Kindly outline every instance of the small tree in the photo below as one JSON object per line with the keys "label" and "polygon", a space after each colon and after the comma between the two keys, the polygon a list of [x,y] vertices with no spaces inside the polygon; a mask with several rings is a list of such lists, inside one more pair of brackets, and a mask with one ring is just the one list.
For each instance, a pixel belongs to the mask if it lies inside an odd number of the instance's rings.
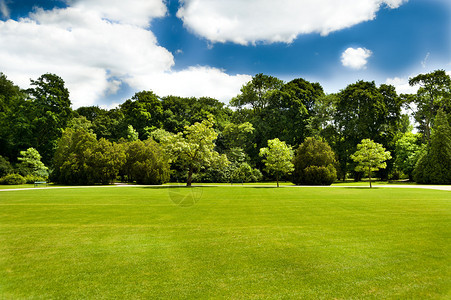
{"label": "small tree", "polygon": [[20,151],[20,157],[18,157],[19,162],[18,167],[19,171],[23,176],[30,175],[42,177],[48,177],[48,168],[41,161],[41,156],[37,150],[33,148],[29,148],[25,151]]}
{"label": "small tree", "polygon": [[277,187],[279,187],[279,177],[280,173],[289,173],[294,170],[294,166],[292,162],[293,155],[293,151],[291,147],[284,142],[279,140],[280,139],[276,138],[272,140],[268,140],[268,147],[262,148],[260,150],[260,157],[266,157],[262,160],[265,164],[266,168],[269,173],[275,173],[277,182]]}
{"label": "small tree", "polygon": [[368,174],[370,185],[370,189],[372,186],[372,181],[371,175],[373,171],[377,171],[381,168],[386,168],[386,160],[391,159],[391,155],[389,151],[385,151],[385,149],[382,145],[375,142],[370,139],[363,139],[360,144],[356,145],[358,150],[352,155],[351,154],[351,159],[358,164],[355,169],[355,170],[359,172],[363,172]]}

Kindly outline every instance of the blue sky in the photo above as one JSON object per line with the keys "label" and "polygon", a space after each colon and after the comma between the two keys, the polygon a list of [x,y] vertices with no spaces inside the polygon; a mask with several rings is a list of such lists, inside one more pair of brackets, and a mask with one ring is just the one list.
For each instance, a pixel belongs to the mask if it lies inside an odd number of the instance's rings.
{"label": "blue sky", "polygon": [[438,69],[451,70],[451,2],[446,0],[351,0],[340,6],[333,0],[283,0],[279,1],[259,0],[183,0],[132,0],[128,1],[110,0],[46,0],[42,1],[22,0],[0,0],[0,70],[21,87],[27,87],[29,80],[47,72],[56,73],[64,79],[70,91],[74,107],[89,105],[114,106],[141,90],[154,90],[158,95],[211,96],[226,102],[238,93],[241,86],[257,73],[263,73],[281,78],[286,81],[300,77],[321,83],[327,93],[335,92],[360,79],[392,84],[401,92],[415,92],[407,83],[408,77]]}

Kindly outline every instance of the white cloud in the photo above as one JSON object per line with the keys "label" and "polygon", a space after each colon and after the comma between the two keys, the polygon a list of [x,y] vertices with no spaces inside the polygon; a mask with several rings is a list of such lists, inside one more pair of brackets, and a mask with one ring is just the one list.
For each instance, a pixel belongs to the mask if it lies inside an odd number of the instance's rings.
{"label": "white cloud", "polygon": [[398,94],[415,94],[417,91],[419,87],[417,86],[410,86],[408,82],[408,78],[405,78],[396,77],[392,78],[388,78],[385,83],[391,85],[395,87]]}
{"label": "white cloud", "polygon": [[127,24],[130,24],[142,27],[147,27],[151,19],[165,16],[167,12],[167,8],[163,0],[135,0],[131,1],[117,0],[65,0],[68,4],[83,11],[87,11],[96,12],[103,18]]}
{"label": "white cloud", "polygon": [[188,29],[212,42],[231,42],[245,45],[259,41],[271,42],[283,42],[290,43],[300,34],[318,33],[325,35],[375,18],[376,14],[384,5],[393,9],[398,7],[409,0],[281,0],[277,1],[271,0],[181,0],[181,6],[177,15]]}
{"label": "white cloud", "polygon": [[175,95],[185,97],[212,97],[223,101],[227,101],[238,94],[242,86],[253,78],[249,75],[229,75],[216,68],[197,66],[180,71],[139,77],[134,78],[131,84],[135,86],[144,86],[150,82],[154,84],[154,92],[159,95]]}
{"label": "white cloud", "polygon": [[358,47],[360,48],[349,48],[345,50],[342,54],[341,59],[343,66],[351,68],[357,70],[366,68],[366,65],[368,61],[368,58],[371,57],[372,53],[370,50],[363,48]]}
{"label": "white cloud", "polygon": [[8,7],[5,2],[5,0],[0,0],[0,13],[3,18],[8,19],[10,16],[10,12]]}
{"label": "white cloud", "polygon": [[[238,93],[241,86],[248,80],[247,76],[230,76],[219,70],[202,67],[195,67],[177,72],[173,71],[174,57],[168,50],[158,45],[158,41],[151,31],[143,27],[146,20],[162,13],[147,13],[140,21],[128,19],[129,11],[122,16],[118,22],[111,20],[115,12],[100,13],[96,7],[103,1],[91,1],[97,4],[88,9],[88,1],[74,1],[73,7],[48,11],[38,9],[28,17],[17,21],[11,20],[0,22],[0,69],[15,83],[24,88],[29,86],[30,78],[35,79],[46,72],[55,73],[64,79],[69,90],[74,107],[104,103],[104,98],[117,92],[123,83],[135,90],[153,90],[161,96],[172,94],[191,96],[206,95],[225,101]],[[163,3],[162,0],[145,1],[135,0],[138,6],[145,7],[144,3]],[[127,6],[134,6],[129,0]]]}

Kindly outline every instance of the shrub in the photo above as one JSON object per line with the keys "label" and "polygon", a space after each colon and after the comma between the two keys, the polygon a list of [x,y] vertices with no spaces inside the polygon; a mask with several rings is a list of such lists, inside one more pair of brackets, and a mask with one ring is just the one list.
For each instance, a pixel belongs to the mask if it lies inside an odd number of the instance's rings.
{"label": "shrub", "polygon": [[293,174],[293,181],[295,184],[318,185],[330,185],[337,179],[337,173],[335,167],[336,162],[335,158],[335,154],[328,144],[324,141],[310,137],[309,137],[300,145],[296,152],[296,155],[294,161],[295,170]]}
{"label": "shrub", "polygon": [[336,180],[337,176],[336,170],[332,165],[324,166],[315,166],[311,165],[304,169],[304,175],[305,183],[311,185],[330,185]]}
{"label": "shrub", "polygon": [[0,179],[0,184],[7,185],[18,185],[25,184],[26,182],[25,178],[19,174],[9,174],[1,178]]}
{"label": "shrub", "polygon": [[39,181],[41,182],[46,181],[48,180],[44,177],[34,175],[28,174],[30,175],[26,175],[24,178],[27,184],[33,184],[35,182]]}

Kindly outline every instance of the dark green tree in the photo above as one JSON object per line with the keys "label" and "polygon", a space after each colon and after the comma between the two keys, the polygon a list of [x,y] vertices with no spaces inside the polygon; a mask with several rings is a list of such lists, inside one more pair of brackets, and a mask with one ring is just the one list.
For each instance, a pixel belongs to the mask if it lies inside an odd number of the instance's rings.
{"label": "dark green tree", "polygon": [[62,136],[62,130],[66,128],[69,120],[72,116],[71,102],[69,98],[69,92],[66,87],[63,79],[56,75],[47,73],[41,76],[36,80],[31,80],[31,88],[27,90],[30,98],[31,104],[30,110],[28,111],[32,129],[32,146],[37,149],[42,156],[43,161],[46,165],[50,163],[54,153],[57,141]]}
{"label": "dark green tree", "polygon": [[421,155],[415,167],[414,174],[414,179],[417,183],[436,184],[451,184],[451,127],[448,121],[448,117],[443,109],[439,109],[435,120],[430,143],[426,149]]}
{"label": "dark green tree", "polygon": [[149,132],[162,127],[163,117],[163,106],[158,96],[151,91],[142,91],[137,93],[130,99],[121,104],[120,108],[124,115],[124,126],[132,125],[134,129],[138,132],[141,138],[146,138]]}
{"label": "dark green tree", "polygon": [[335,154],[329,145],[323,140],[311,137],[308,137],[299,147],[296,151],[296,154],[293,161],[294,163],[293,182],[296,184],[315,185],[330,185],[337,179],[337,173],[335,167],[336,161]]}
{"label": "dark green tree", "polygon": [[[356,145],[363,139],[370,139],[385,146],[390,151],[394,151],[398,127],[401,121],[401,112],[402,100],[397,96],[394,86],[382,85],[378,88],[374,82],[357,81],[359,82],[349,85],[338,94],[337,108],[334,123],[337,133],[337,141],[334,146],[340,165],[341,175],[343,179],[348,172],[355,169],[355,165],[350,159],[350,155],[356,151]],[[381,177],[387,177],[392,167],[391,162],[387,172],[381,175]],[[355,178],[358,179],[360,173],[355,173]]]}

